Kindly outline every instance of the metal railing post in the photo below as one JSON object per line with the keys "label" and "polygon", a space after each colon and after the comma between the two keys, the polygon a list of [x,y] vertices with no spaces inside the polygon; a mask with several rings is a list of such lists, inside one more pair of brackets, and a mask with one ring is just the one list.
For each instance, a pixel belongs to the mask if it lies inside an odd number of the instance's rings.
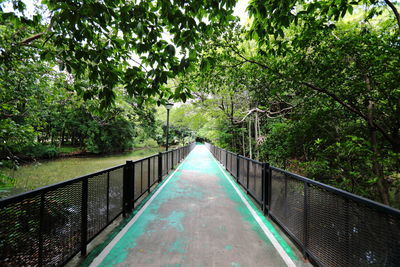
{"label": "metal railing post", "polygon": [[149,194],[150,192],[150,188],[151,184],[150,177],[151,170],[150,165],[150,157],[148,160],[148,190],[147,190]]}
{"label": "metal railing post", "polygon": [[225,152],[226,155],[225,160],[225,169],[228,170],[228,153],[226,149]]}
{"label": "metal railing post", "polygon": [[126,217],[129,212],[134,208],[134,193],[135,189],[134,174],[134,163],[131,161],[126,161],[126,165],[124,166],[123,181],[123,216]]}
{"label": "metal railing post", "polygon": [[233,171],[233,154],[234,156],[233,152],[231,155],[230,153],[230,162],[231,174]]}
{"label": "metal railing post", "polygon": [[106,206],[106,221],[108,224],[109,220],[109,203],[110,187],[110,172],[107,172],[107,189]]}
{"label": "metal railing post", "polygon": [[237,163],[237,173],[236,178],[237,182],[239,182],[240,168],[240,159],[239,154],[236,154],[236,158],[237,162],[236,165]]}
{"label": "metal railing post", "polygon": [[261,181],[262,185],[262,210],[264,215],[266,214],[267,210],[267,165],[266,163],[262,163],[262,177]]}
{"label": "metal railing post", "polygon": [[267,209],[268,215],[269,217],[271,212],[272,196],[272,171],[271,167],[267,162],[267,174],[266,178],[267,184],[267,200],[266,198],[267,204]]}
{"label": "metal railing post", "polygon": [[166,152],[165,156],[166,154],[166,172],[168,175],[169,169],[169,152]]}
{"label": "metal railing post", "polygon": [[130,187],[131,188],[129,196],[130,198],[130,203],[129,208],[131,212],[134,208],[135,198],[135,163],[132,161],[130,161],[129,175],[129,179]]}
{"label": "metal railing post", "polygon": [[126,217],[127,213],[128,201],[128,189],[129,185],[128,184],[128,180],[127,167],[128,163],[126,161],[126,165],[123,168],[123,202],[122,209],[123,213],[123,217]]}
{"label": "metal railing post", "polygon": [[249,194],[249,178],[250,166],[250,162],[251,161],[247,160],[247,176],[246,189],[246,193]]}
{"label": "metal railing post", "polygon": [[145,161],[141,160],[140,163],[140,171],[141,169],[140,174],[140,191],[141,193],[144,192],[143,187],[144,177],[143,172],[144,174],[143,166],[143,162]]}
{"label": "metal railing post", "polygon": [[162,161],[162,154],[161,151],[158,155],[158,183],[161,183],[162,179],[162,168],[163,170]]}
{"label": "metal railing post", "polygon": [[86,248],[87,241],[87,237],[88,211],[88,178],[82,180],[82,193],[81,214],[81,256],[85,256],[87,253],[87,246]]}

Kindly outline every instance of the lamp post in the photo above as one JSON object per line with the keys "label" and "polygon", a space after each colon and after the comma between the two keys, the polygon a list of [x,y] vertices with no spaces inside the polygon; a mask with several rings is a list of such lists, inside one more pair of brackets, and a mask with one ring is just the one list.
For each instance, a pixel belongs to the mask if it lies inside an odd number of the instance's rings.
{"label": "lamp post", "polygon": [[168,142],[169,132],[169,113],[171,108],[172,110],[173,104],[174,103],[167,103],[165,106],[167,110],[167,124],[166,139],[166,151],[168,151],[169,146]]}

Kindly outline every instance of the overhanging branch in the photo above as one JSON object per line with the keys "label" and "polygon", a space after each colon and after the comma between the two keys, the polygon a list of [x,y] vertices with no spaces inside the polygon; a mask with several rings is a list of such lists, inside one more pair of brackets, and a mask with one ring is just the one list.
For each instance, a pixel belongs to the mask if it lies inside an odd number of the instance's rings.
{"label": "overhanging branch", "polygon": [[[356,107],[350,103],[345,102],[345,101],[335,94],[331,92],[324,88],[319,87],[309,82],[295,80],[291,78],[284,75],[277,71],[275,71],[267,65],[247,58],[240,53],[237,49],[233,47],[228,44],[228,45],[232,50],[235,54],[245,61],[249,63],[255,64],[262,68],[273,72],[274,74],[287,81],[289,81],[305,86],[315,91],[326,95],[331,98],[344,107],[350,111],[356,114],[362,118],[368,123],[368,117],[360,110]],[[398,145],[398,141],[396,140],[385,131],[382,126],[376,123],[376,121],[372,121],[372,126],[376,128],[390,143]],[[251,114],[247,114],[246,117],[249,115]]]}

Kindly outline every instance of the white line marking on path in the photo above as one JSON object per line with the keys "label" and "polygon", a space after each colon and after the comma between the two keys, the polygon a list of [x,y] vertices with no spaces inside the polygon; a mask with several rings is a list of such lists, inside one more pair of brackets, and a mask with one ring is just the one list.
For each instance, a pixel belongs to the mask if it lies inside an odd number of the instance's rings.
{"label": "white line marking on path", "polygon": [[178,170],[184,163],[190,154],[190,152],[187,157],[181,163],[170,176],[145,204],[131,220],[114,238],[103,250],[91,263],[89,266],[92,267],[96,267],[100,265],[101,263],[107,256],[113,248],[120,240],[126,233],[129,229],[138,219],[146,209],[158,195]]}
{"label": "white line marking on path", "polygon": [[262,221],[262,220],[250,205],[236,186],[228,176],[222,168],[219,162],[215,159],[213,155],[209,152],[212,156],[212,157],[221,171],[230,183],[248,209],[255,219],[264,232],[267,237],[271,242],[280,255],[288,266],[293,267],[297,266],[296,265],[288,255],[273,235],[270,231],[265,225]]}

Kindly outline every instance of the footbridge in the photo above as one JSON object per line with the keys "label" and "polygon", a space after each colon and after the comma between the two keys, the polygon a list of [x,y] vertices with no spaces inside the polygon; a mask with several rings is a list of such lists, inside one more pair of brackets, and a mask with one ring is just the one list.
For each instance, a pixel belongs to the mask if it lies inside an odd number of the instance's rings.
{"label": "footbridge", "polygon": [[[372,266],[396,266],[400,261],[400,215],[399,211],[372,201],[233,153],[208,144],[192,145],[112,168],[0,201],[0,263],[5,266],[21,265],[140,266]],[[105,229],[109,234],[101,236]]]}

